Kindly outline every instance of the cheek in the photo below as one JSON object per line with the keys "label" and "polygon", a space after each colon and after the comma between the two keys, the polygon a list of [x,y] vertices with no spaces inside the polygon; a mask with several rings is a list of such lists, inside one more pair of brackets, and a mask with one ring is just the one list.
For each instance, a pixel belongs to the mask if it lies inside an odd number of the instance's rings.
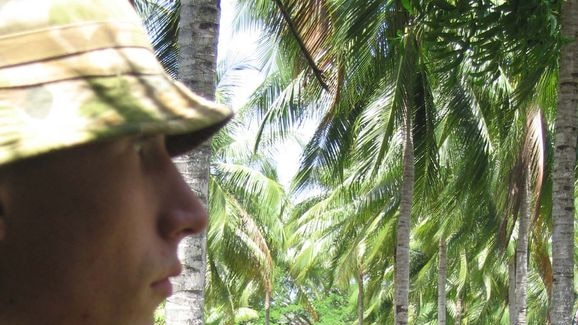
{"label": "cheek", "polygon": [[[32,305],[45,305],[53,309],[66,307],[66,312],[78,314],[90,310],[95,317],[106,315],[151,314],[159,300],[151,299],[149,285],[165,270],[167,258],[162,250],[166,248],[159,237],[157,227],[160,202],[155,196],[155,184],[143,171],[139,162],[130,155],[101,161],[94,156],[68,168],[42,166],[43,173],[36,169],[31,169],[12,186],[6,210],[6,229],[4,239],[0,241],[0,292],[8,292],[17,300]],[[128,322],[109,321],[102,324],[119,324]]]}
{"label": "cheek", "polygon": [[[108,197],[98,195],[100,200],[98,204],[91,198],[74,195],[76,208],[45,210],[55,212],[50,214],[45,213],[42,218],[21,218],[28,221],[15,223],[8,241],[3,243],[9,256],[2,254],[6,258],[1,264],[12,272],[9,281],[18,285],[10,290],[16,292],[21,301],[29,301],[34,299],[58,301],[58,306],[67,305],[67,312],[82,314],[87,313],[94,317],[101,315],[115,315],[124,319],[151,314],[159,301],[150,299],[149,285],[159,273],[159,262],[163,260],[155,234],[154,210],[148,198],[135,188],[125,188],[124,192]],[[40,213],[39,209],[29,209],[30,213]],[[108,204],[101,204],[105,198]],[[37,288],[44,288],[40,293]]]}
{"label": "cheek", "polygon": [[[54,290],[74,283],[73,279],[80,278],[78,282],[105,284],[107,275],[113,281],[120,280],[115,285],[129,284],[130,278],[137,276],[141,264],[146,264],[148,239],[154,232],[154,225],[150,217],[153,212],[144,187],[132,180],[122,182],[118,179],[86,184],[92,191],[86,191],[84,186],[62,186],[47,190],[29,191],[28,195],[14,202],[12,216],[7,225],[7,236],[1,245],[12,261],[12,266],[6,261],[6,266],[22,274],[37,279],[44,286],[54,285]],[[83,277],[90,277],[89,282],[83,281]],[[35,204],[31,205],[26,202],[33,199]]]}

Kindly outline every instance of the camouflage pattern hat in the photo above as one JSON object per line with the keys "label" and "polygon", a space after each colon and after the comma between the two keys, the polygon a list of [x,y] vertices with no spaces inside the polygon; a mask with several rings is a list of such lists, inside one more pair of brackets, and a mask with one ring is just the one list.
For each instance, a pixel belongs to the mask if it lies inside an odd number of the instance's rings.
{"label": "camouflage pattern hat", "polygon": [[207,138],[229,120],[232,113],[227,107],[212,103],[198,96],[167,76],[154,54],[139,17],[127,0],[0,0],[0,165],[60,149],[119,136],[162,133],[168,135],[175,151],[186,151]]}

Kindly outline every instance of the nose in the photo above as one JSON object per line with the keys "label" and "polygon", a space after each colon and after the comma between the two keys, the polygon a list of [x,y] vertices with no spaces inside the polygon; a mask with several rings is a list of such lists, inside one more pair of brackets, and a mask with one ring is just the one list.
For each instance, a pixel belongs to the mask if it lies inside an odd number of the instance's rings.
{"label": "nose", "polygon": [[173,162],[169,158],[162,182],[164,200],[158,225],[160,236],[168,240],[178,242],[188,235],[199,233],[206,228],[208,220],[208,216],[205,208],[199,198],[194,194]]}

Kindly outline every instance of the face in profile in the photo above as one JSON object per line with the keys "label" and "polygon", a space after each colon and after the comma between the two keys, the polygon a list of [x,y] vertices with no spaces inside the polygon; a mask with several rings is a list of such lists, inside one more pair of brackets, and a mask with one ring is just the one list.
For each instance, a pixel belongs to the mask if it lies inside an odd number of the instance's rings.
{"label": "face in profile", "polygon": [[199,201],[194,197],[173,164],[166,149],[163,135],[144,138],[128,138],[70,149],[26,160],[5,169],[0,178],[0,324],[95,324],[151,325],[154,309],[172,292],[168,277],[177,275],[181,269],[176,253],[178,243],[186,235],[203,231],[208,218]]}

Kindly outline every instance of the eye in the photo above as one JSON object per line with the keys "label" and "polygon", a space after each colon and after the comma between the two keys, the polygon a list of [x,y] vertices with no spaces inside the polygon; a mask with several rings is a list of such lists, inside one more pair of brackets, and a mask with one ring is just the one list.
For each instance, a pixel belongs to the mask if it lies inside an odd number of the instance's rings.
{"label": "eye", "polygon": [[148,136],[143,136],[136,138],[132,144],[133,150],[141,156],[145,155],[155,155],[159,153],[166,152],[164,136],[156,135],[146,135]]}
{"label": "eye", "polygon": [[141,137],[136,138],[132,144],[133,149],[140,157],[144,154],[146,147],[150,144],[151,140],[154,137],[150,136],[139,136]]}
{"label": "eye", "polygon": [[133,144],[133,149],[137,154],[142,155],[144,152],[144,143],[140,140],[142,139],[137,139]]}

